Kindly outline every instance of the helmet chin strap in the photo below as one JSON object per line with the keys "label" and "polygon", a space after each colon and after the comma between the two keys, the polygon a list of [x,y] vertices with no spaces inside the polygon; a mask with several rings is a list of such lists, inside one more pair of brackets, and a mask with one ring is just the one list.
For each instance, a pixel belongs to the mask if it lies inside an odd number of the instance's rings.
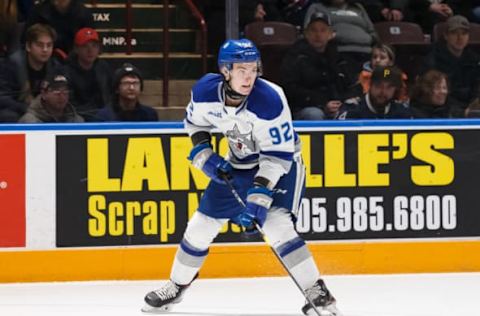
{"label": "helmet chin strap", "polygon": [[229,82],[224,79],[224,85],[223,85],[226,96],[233,100],[238,101],[242,101],[249,95],[244,95],[237,92],[230,86]]}

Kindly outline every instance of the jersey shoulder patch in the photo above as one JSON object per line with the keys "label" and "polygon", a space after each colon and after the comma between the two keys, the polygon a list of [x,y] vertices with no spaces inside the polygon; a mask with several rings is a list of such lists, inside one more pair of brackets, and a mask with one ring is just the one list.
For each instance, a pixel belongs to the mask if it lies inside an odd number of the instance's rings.
{"label": "jersey shoulder patch", "polygon": [[210,102],[221,102],[218,91],[219,85],[223,81],[222,75],[210,73],[205,75],[196,82],[192,89],[192,98],[195,103]]}
{"label": "jersey shoulder patch", "polygon": [[277,117],[282,113],[284,105],[282,101],[281,97],[278,91],[273,87],[271,83],[267,83],[264,79],[258,78],[255,83],[255,85],[247,100],[248,100],[247,109],[252,112],[256,114],[259,118],[267,120],[271,120]]}

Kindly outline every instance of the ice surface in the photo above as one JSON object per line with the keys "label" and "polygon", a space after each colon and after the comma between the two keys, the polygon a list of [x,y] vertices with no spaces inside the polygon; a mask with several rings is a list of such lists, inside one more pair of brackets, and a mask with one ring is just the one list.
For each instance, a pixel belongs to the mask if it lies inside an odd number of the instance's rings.
{"label": "ice surface", "polygon": [[[337,299],[339,308],[348,316],[480,316],[480,273],[463,273],[461,274],[427,274],[324,276],[327,284]],[[161,285],[162,281],[125,281],[0,284],[0,316],[124,316],[147,315],[140,312],[145,294]],[[170,315],[180,316],[300,316],[303,303],[303,297],[290,279],[286,277],[276,278],[213,279],[199,279],[191,286],[183,302],[177,306]]]}

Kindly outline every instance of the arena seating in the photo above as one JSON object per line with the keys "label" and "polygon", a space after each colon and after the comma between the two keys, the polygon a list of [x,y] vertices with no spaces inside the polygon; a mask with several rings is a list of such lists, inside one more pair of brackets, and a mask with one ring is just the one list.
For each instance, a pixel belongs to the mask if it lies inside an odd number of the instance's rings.
{"label": "arena seating", "polygon": [[410,81],[414,80],[423,61],[424,56],[428,53],[431,44],[429,38],[425,36],[421,28],[418,24],[406,22],[379,22],[374,24],[374,26],[381,42],[391,45],[395,48],[397,58],[396,59],[396,64],[404,71],[408,74]]}
{"label": "arena seating", "polygon": [[[104,0],[90,1],[86,0],[85,4],[91,11],[94,18],[96,28],[102,37],[103,51],[101,57],[107,60],[115,68],[126,62],[134,63],[142,72],[146,80],[144,92],[142,99],[145,103],[154,106],[159,112],[159,117],[163,120],[177,120],[183,118],[185,107],[189,100],[191,85],[203,75],[199,41],[199,29],[189,10],[181,0],[171,0],[168,9],[169,14],[170,36],[169,73],[169,103],[167,108],[162,103],[163,49],[163,4],[157,0],[138,0],[132,1],[131,10],[131,54],[127,54],[127,39],[126,26],[128,26],[126,1],[118,0]],[[209,56],[209,63],[213,64],[213,56]]]}
{"label": "arena seating", "polygon": [[245,37],[250,39],[256,44],[260,51],[262,56],[268,56],[268,58],[262,58],[263,70],[263,77],[279,84],[280,70],[279,64],[281,65],[283,57],[292,44],[297,40],[298,36],[297,28],[292,24],[281,22],[275,22],[254,22],[245,26]]}

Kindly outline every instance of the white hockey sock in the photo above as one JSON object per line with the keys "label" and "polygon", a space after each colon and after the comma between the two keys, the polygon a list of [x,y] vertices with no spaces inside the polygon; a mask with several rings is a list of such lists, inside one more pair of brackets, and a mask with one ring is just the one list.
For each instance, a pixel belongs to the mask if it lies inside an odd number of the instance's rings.
{"label": "white hockey sock", "polygon": [[193,279],[198,272],[202,265],[208,253],[208,249],[204,250],[197,249],[191,245],[184,239],[183,239],[178,248],[172,268],[171,274],[170,276],[171,280],[177,284],[183,285],[190,284]]}
{"label": "white hockey sock", "polygon": [[267,215],[267,219],[264,225],[264,231],[271,244],[275,247],[287,267],[295,278],[304,289],[311,287],[319,278],[320,274],[309,250],[305,242],[298,234],[295,230],[290,213],[286,210],[282,209],[271,209]]}
{"label": "white hockey sock", "polygon": [[320,274],[311,254],[307,246],[302,238],[299,236],[277,247],[277,251],[282,258],[287,267],[303,289],[311,287],[319,278]]}
{"label": "white hockey sock", "polygon": [[220,229],[227,221],[227,219],[215,219],[196,211],[188,224],[182,240],[178,248],[172,268],[170,277],[173,282],[182,285],[190,284],[193,279],[201,267],[208,253],[208,249],[213,239],[217,236]]}
{"label": "white hockey sock", "polygon": [[309,288],[313,286],[316,281],[320,278],[320,274],[315,262],[311,256],[295,266],[291,268],[291,272],[294,277],[298,282],[304,290]]}

